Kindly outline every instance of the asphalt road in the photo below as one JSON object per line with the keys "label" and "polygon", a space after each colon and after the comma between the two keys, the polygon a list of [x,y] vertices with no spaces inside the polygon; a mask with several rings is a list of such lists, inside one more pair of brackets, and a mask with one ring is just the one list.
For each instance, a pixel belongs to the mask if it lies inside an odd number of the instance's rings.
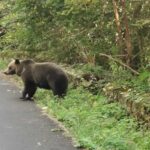
{"label": "asphalt road", "polygon": [[54,122],[44,115],[42,113],[40,109],[36,106],[34,102],[28,101],[23,101],[19,99],[20,95],[19,89],[11,83],[5,80],[0,77],[0,150],[75,150],[77,149],[72,146],[71,140],[68,138],[63,136],[63,132],[60,131],[56,132],[52,132],[52,129],[55,129],[59,127]]}

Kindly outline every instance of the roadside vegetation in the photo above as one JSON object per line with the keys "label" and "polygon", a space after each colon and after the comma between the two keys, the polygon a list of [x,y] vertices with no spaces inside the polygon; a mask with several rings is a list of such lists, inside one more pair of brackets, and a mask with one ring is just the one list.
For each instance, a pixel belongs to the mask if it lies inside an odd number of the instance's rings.
{"label": "roadside vegetation", "polygon": [[88,148],[92,150],[133,150],[146,150],[150,149],[150,141],[149,143],[150,135],[150,131],[144,129],[140,127],[134,118],[129,116],[123,108],[116,102],[108,104],[107,98],[102,95],[93,95],[80,87],[76,89],[72,89],[71,86],[68,93],[64,100],[59,100],[43,90],[39,90],[36,96],[36,101],[43,107],[47,107],[47,112],[54,115],[59,121],[63,122],[70,132],[75,138],[77,142],[76,146],[80,147],[84,147]]}
{"label": "roadside vegetation", "polygon": [[0,69],[3,70],[11,58],[31,58],[37,61],[53,61],[64,66],[71,75],[68,93],[64,100],[60,100],[48,91],[39,89],[35,96],[35,101],[48,113],[54,116],[66,126],[77,142],[76,146],[83,147],[93,150],[150,150],[150,103],[149,99],[150,93],[150,48],[149,44],[150,34],[150,13],[149,9],[150,5],[149,0],[137,1],[111,0],[31,0],[0,0]]}

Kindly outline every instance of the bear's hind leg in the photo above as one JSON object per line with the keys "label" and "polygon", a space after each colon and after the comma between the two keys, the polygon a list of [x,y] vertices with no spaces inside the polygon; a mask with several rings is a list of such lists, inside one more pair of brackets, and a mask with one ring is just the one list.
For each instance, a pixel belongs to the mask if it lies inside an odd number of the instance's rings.
{"label": "bear's hind leg", "polygon": [[65,94],[66,96],[68,85],[68,81],[66,77],[65,76],[61,76],[63,77],[59,77],[61,78],[55,82],[55,87],[56,95],[58,95],[58,97],[63,98],[64,98]]}
{"label": "bear's hind leg", "polygon": [[54,85],[54,86],[51,87],[52,91],[54,96],[59,96],[57,97],[62,98],[66,95],[67,89],[67,84],[66,86],[63,82],[63,84],[58,84],[57,81]]}
{"label": "bear's hind leg", "polygon": [[54,96],[58,95],[58,94],[57,90],[55,86],[55,82],[50,79],[48,81],[49,86],[52,91]]}
{"label": "bear's hind leg", "polygon": [[48,79],[48,83],[50,87],[51,91],[52,89],[53,94],[59,96],[57,97],[62,98],[66,95],[68,86],[68,80],[66,76],[63,75],[59,77],[55,80],[51,80],[53,79],[49,77]]}

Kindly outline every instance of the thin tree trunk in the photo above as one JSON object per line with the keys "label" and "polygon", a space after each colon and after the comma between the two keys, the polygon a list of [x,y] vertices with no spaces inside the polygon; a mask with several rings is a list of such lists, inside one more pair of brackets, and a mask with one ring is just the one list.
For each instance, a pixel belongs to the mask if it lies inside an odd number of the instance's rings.
{"label": "thin tree trunk", "polygon": [[128,66],[132,66],[132,47],[130,33],[129,29],[127,16],[126,11],[126,7],[125,0],[121,0],[122,4],[123,16],[123,20],[125,27],[125,41],[127,54],[126,63]]}
{"label": "thin tree trunk", "polygon": [[120,47],[122,50],[122,36],[121,27],[120,20],[119,16],[117,3],[116,0],[112,0],[113,4],[114,13],[115,17],[115,20],[117,28],[118,35],[117,39],[117,43],[120,50]]}

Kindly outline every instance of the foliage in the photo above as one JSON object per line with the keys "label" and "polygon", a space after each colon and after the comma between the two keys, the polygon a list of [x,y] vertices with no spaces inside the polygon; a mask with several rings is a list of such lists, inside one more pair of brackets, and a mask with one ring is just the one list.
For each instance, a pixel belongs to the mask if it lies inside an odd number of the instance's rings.
{"label": "foliage", "polygon": [[121,66],[120,66],[117,64],[113,62],[110,62],[110,67],[112,75],[111,80],[112,81],[119,86],[123,86],[127,88],[132,88],[136,90],[141,93],[145,92],[149,92],[150,86],[150,72],[145,68],[141,69],[138,76],[133,76],[130,72],[126,70]]}
{"label": "foliage", "polygon": [[[42,0],[44,1],[36,0],[25,0],[18,0],[14,2],[13,0],[2,0],[0,10],[2,15],[0,23],[2,27],[6,29],[7,33],[3,36],[1,38],[0,44],[1,50],[15,49],[20,50],[25,50],[29,51],[33,53],[40,51],[45,51],[56,60],[71,63],[79,62],[90,63],[101,63],[101,60],[99,58],[99,53],[104,53],[111,54],[115,55],[119,53],[118,49],[116,46],[116,28],[114,22],[114,14],[112,4],[112,2],[108,0],[107,1],[101,0],[87,0],[83,1],[77,0],[73,1],[67,0]],[[131,29],[132,42],[135,56],[136,59],[138,55],[142,56],[141,62],[144,66],[145,61],[149,60],[148,54],[149,47],[148,43],[149,35],[149,20],[148,1],[146,0],[144,1],[139,1],[127,2],[127,13],[129,20],[130,29]],[[122,13],[121,7],[119,10],[120,14]],[[108,63],[104,61],[102,65],[104,65],[104,62]],[[140,13],[140,15],[136,14]]]}
{"label": "foliage", "polygon": [[0,70],[5,69],[7,64],[7,62],[5,61],[0,61]]}
{"label": "foliage", "polygon": [[[87,0],[83,2],[58,0],[56,1],[50,0],[46,0],[42,1],[38,0],[27,1],[17,0],[10,9],[11,11],[11,15],[8,10],[8,15],[3,18],[2,22],[3,26],[6,26],[9,30],[6,35],[2,38],[2,42],[5,42],[5,46],[2,46],[2,49],[20,49],[27,50],[33,52],[50,50],[58,60],[71,63],[74,62],[89,62],[94,63],[95,54],[103,51],[110,52],[110,48],[115,47],[113,31],[114,32],[112,19],[105,19],[107,15],[109,18],[112,17],[113,12],[111,7],[109,8],[106,3],[102,1],[100,2],[96,0],[92,1]],[[8,22],[11,25],[7,26]],[[10,4],[10,2],[7,3]]]}
{"label": "foliage", "polygon": [[146,92],[150,92],[150,74],[146,69],[145,71],[143,70],[138,77],[133,79],[131,83],[133,84],[134,88],[138,90],[139,93],[141,90],[141,92],[145,91]]}

